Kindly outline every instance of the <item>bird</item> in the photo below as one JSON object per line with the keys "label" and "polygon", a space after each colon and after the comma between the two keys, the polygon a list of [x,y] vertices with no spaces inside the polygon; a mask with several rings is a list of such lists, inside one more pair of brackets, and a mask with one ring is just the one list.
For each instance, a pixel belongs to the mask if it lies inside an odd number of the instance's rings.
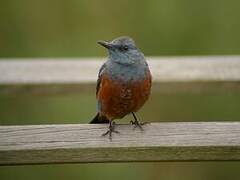
{"label": "bird", "polygon": [[104,136],[108,134],[110,139],[112,138],[112,132],[119,133],[115,128],[115,124],[114,120],[118,119],[122,119],[126,115],[132,114],[134,121],[131,121],[131,123],[142,130],[143,130],[142,125],[145,123],[140,123],[135,113],[143,106],[148,99],[151,93],[152,77],[148,64],[143,53],[137,48],[133,39],[127,36],[123,36],[115,39],[111,41],[97,41],[98,44],[104,47],[108,50],[108,58],[106,62],[102,65],[99,71],[98,76],[96,88],[97,108],[97,113],[90,123],[90,124],[94,124],[109,123],[108,130],[102,135]]}

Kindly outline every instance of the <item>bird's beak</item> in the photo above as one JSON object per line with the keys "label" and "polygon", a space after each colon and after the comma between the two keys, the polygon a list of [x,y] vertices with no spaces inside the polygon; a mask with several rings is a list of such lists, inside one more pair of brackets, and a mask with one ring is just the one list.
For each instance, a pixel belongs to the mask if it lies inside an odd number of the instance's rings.
{"label": "bird's beak", "polygon": [[112,48],[112,44],[108,42],[104,41],[101,41],[101,40],[97,42],[99,44],[104,47],[108,49],[111,49]]}

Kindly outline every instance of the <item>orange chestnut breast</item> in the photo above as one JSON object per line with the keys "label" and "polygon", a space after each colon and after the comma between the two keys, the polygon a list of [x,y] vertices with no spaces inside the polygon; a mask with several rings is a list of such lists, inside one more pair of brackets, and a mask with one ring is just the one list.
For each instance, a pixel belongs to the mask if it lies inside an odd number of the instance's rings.
{"label": "orange chestnut breast", "polygon": [[121,118],[130,113],[138,111],[141,108],[148,98],[150,94],[151,86],[151,77],[150,73],[151,72],[147,73],[146,78],[140,81],[134,81],[126,82],[113,80],[109,78],[107,74],[104,74],[102,77],[101,82],[97,96],[100,106],[100,114],[105,116],[111,120]]}

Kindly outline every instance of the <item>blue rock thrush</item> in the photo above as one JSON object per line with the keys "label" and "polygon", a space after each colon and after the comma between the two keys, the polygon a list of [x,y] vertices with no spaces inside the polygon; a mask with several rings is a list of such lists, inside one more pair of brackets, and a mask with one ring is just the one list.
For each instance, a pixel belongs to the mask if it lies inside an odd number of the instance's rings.
{"label": "blue rock thrush", "polygon": [[143,53],[136,47],[134,42],[131,38],[127,37],[120,37],[110,42],[102,41],[98,41],[98,45],[99,44],[108,49],[109,55],[108,60],[104,63],[100,69],[98,76],[96,91],[97,101],[97,114],[90,123],[109,123],[109,130],[105,133],[103,135],[109,134],[110,140],[113,132],[118,132],[114,130],[114,124],[113,120],[123,118],[125,115],[132,114],[135,120],[130,122],[141,129],[142,129],[141,124],[138,120],[135,114],[143,105],[147,100],[150,94],[151,88],[151,74]]}

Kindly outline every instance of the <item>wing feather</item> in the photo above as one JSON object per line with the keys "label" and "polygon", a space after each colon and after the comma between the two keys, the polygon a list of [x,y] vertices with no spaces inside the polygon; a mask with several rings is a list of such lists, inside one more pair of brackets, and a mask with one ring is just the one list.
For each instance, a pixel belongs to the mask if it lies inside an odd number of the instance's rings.
{"label": "wing feather", "polygon": [[103,75],[106,69],[106,64],[104,63],[101,67],[99,71],[98,76],[96,88],[96,95],[97,97],[100,88],[102,79],[102,75]]}

